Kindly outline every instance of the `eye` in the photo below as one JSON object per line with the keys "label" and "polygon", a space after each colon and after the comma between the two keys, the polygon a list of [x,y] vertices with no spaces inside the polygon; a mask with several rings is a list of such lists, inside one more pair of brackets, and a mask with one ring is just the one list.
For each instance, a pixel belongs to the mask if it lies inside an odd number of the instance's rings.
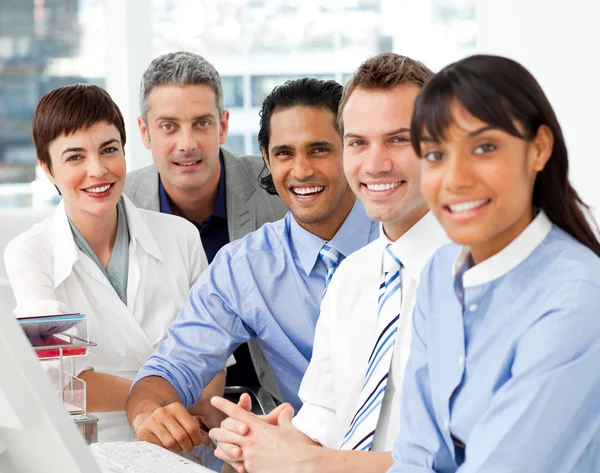
{"label": "eye", "polygon": [[210,126],[211,125],[211,121],[209,120],[201,120],[198,122],[197,123],[200,128],[205,128]]}
{"label": "eye", "polygon": [[422,157],[426,160],[430,162],[437,162],[442,159],[442,154],[438,151],[428,151],[430,152],[425,152]]}
{"label": "eye", "polygon": [[66,161],[66,162],[70,162],[74,163],[78,162],[83,159],[83,156],[79,155],[72,155],[74,156],[69,156]]}
{"label": "eye", "polygon": [[350,141],[348,144],[348,146],[354,147],[358,147],[362,146],[366,144],[364,140],[357,139],[357,140]]}
{"label": "eye", "polygon": [[478,146],[474,149],[474,154],[479,155],[488,153],[492,152],[496,150],[496,146],[492,144],[486,143],[487,144],[482,144]]}
{"label": "eye", "polygon": [[318,148],[314,148],[312,151],[313,154],[319,154],[326,153],[330,151],[328,148],[322,147],[316,147]]}
{"label": "eye", "polygon": [[280,157],[284,157],[291,156],[291,155],[290,151],[286,150],[282,150],[275,153],[275,156]]}
{"label": "eye", "polygon": [[170,123],[164,123],[160,125],[160,128],[167,132],[169,132],[173,130],[174,129],[174,125]]}
{"label": "eye", "polygon": [[114,147],[108,147],[102,150],[102,154],[113,154],[117,152],[118,152],[118,148]]}
{"label": "eye", "polygon": [[395,136],[397,137],[393,137],[391,141],[394,143],[400,143],[404,144],[406,143],[410,143],[410,139],[408,137],[404,136]]}

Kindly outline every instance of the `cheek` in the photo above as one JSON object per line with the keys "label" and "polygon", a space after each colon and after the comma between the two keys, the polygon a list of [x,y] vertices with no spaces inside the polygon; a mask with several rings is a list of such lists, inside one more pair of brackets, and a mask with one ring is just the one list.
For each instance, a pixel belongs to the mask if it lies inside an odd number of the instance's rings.
{"label": "cheek", "polygon": [[420,188],[428,204],[431,208],[435,208],[437,203],[437,198],[441,185],[443,174],[443,170],[433,168],[424,162],[423,163],[419,170],[420,178]]}
{"label": "cheek", "polygon": [[54,183],[59,189],[63,195],[75,191],[78,187],[82,185],[86,177],[86,173],[78,168],[75,168],[68,169],[55,169],[54,174]]}

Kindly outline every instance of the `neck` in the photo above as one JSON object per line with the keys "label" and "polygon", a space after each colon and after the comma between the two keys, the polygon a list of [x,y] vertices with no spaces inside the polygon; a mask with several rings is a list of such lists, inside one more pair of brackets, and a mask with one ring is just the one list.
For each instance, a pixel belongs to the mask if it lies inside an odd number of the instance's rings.
{"label": "neck", "polygon": [[324,240],[328,241],[332,240],[345,221],[353,207],[356,199],[355,194],[348,188],[342,199],[330,216],[319,222],[308,224],[297,221],[301,227]]}
{"label": "neck", "polygon": [[219,168],[202,187],[194,189],[183,189],[172,185],[165,180],[161,182],[169,198],[173,213],[186,219],[200,224],[210,217],[214,210],[218,195],[220,176],[220,162]]}
{"label": "neck", "polygon": [[512,225],[502,232],[482,243],[470,246],[470,251],[474,266],[495,255],[507,246],[521,234],[534,219],[533,208],[530,208]]}
{"label": "neck", "polygon": [[116,239],[118,220],[116,207],[105,215],[96,215],[70,208],[66,203],[65,208],[67,215],[72,223],[82,235],[98,258],[102,265],[106,268],[108,265]]}
{"label": "neck", "polygon": [[386,221],[382,222],[383,231],[389,240],[393,242],[397,241],[401,237],[429,212],[428,206],[424,205],[419,207],[409,214],[398,220],[394,221]]}

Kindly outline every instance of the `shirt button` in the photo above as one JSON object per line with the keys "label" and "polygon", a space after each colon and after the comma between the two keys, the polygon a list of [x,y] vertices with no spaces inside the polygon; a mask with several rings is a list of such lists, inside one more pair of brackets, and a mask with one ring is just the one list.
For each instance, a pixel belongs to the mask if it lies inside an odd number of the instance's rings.
{"label": "shirt button", "polygon": [[459,355],[458,362],[460,366],[464,365],[465,357],[461,355],[460,357]]}
{"label": "shirt button", "polygon": [[444,430],[449,430],[449,421],[447,420],[445,420],[443,424]]}
{"label": "shirt button", "polygon": [[478,305],[477,304],[473,304],[469,306],[469,311],[472,312],[476,311],[478,309]]}

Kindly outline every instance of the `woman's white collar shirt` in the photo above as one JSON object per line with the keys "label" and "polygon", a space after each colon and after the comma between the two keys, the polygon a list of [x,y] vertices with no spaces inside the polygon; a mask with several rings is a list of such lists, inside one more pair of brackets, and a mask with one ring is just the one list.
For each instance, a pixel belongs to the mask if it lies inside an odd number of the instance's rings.
{"label": "woman's white collar shirt", "polygon": [[[136,208],[128,198],[124,197],[130,235],[129,252],[129,271],[127,289],[127,306],[123,303],[98,266],[86,255],[79,250],[74,240],[62,201],[53,215],[17,237],[7,247],[5,253],[6,268],[17,303],[15,315],[19,317],[58,313],[82,312],[87,315],[90,340],[97,343],[88,356],[77,360],[76,373],[92,368],[100,372],[132,379],[157,346],[167,335],[167,329],[186,300],[190,288],[208,264],[196,227],[182,218]],[[120,427],[109,438],[121,437],[125,431],[131,436],[123,413],[101,415],[100,434],[111,426]]]}

